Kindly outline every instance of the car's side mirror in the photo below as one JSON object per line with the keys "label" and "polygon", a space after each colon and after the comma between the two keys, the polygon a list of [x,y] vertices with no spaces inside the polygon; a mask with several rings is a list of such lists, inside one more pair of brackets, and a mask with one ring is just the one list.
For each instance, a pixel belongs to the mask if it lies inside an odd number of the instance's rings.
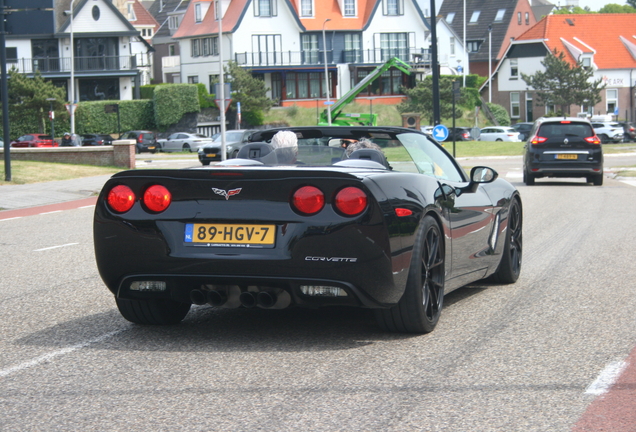
{"label": "car's side mirror", "polygon": [[494,182],[498,177],[498,173],[493,169],[488,167],[480,166],[476,166],[471,169],[470,174],[470,181],[468,185],[458,190],[458,196],[462,193],[475,193],[479,185]]}

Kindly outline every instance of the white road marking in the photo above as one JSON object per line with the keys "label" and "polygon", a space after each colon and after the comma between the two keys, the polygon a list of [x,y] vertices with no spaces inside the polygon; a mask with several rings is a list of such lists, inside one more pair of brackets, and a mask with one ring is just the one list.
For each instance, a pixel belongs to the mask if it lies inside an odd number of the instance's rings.
{"label": "white road marking", "polygon": [[5,221],[19,219],[23,217],[11,217],[13,218],[0,219],[0,221]]}
{"label": "white road marking", "polygon": [[93,344],[101,342],[118,334],[126,330],[127,329],[121,329],[97,337],[91,340],[45,354],[41,356],[6,369],[0,370],[0,378],[25,369],[30,368],[51,360],[55,358],[75,351]]}
{"label": "white road marking", "polygon": [[71,243],[67,244],[55,246],[44,248],[33,250],[36,251],[42,251],[54,249],[64,247],[75,245],[77,245],[80,243]]}
{"label": "white road marking", "polygon": [[584,394],[601,395],[607,392],[626,367],[628,362],[622,361],[616,361],[607,365],[596,379],[586,390]]}
{"label": "white road marking", "polygon": [[632,186],[636,187],[636,180],[621,180],[621,182],[625,183]]}
{"label": "white road marking", "polygon": [[55,213],[62,212],[62,210],[55,210],[53,211],[40,213],[39,215],[42,215]]}
{"label": "white road marking", "polygon": [[78,208],[84,209],[85,208],[91,208],[95,207],[94,203],[93,205],[82,206]]}
{"label": "white road marking", "polygon": [[523,177],[523,173],[521,172],[508,172],[505,177],[508,178],[521,178]]}

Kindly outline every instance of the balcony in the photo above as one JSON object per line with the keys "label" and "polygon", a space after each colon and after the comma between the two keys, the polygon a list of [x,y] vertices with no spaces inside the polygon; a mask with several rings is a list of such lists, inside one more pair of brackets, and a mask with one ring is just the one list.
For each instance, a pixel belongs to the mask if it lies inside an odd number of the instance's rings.
{"label": "balcony", "polygon": [[164,73],[169,72],[179,72],[180,70],[180,56],[176,55],[178,56],[170,56],[162,57],[162,69]]}
{"label": "balcony", "polygon": [[[75,62],[74,73],[132,70],[136,69],[136,62],[129,56],[95,56],[93,57],[75,57]],[[7,60],[8,66],[17,68],[18,72],[25,74],[32,74],[39,71],[44,74],[53,73],[71,73],[71,61],[70,57],[55,58],[53,57],[46,58],[36,58],[30,59],[24,58]]]}
{"label": "balcony", "polygon": [[[351,64],[362,65],[366,64],[373,65],[381,64],[394,57],[398,57],[405,62],[412,63],[430,64],[431,59],[429,50],[419,49],[391,49],[349,50],[336,51],[327,51],[327,64]],[[242,67],[282,67],[305,66],[324,66],[324,51],[320,50],[307,51],[247,52],[235,53],[235,62]]]}

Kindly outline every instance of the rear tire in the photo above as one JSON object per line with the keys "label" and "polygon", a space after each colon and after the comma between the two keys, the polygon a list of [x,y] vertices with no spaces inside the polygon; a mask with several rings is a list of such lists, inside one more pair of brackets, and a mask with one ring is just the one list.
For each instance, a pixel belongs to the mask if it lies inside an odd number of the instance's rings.
{"label": "rear tire", "polygon": [[129,321],[137,324],[148,325],[172,325],[177,324],[183,320],[189,311],[191,306],[189,303],[181,303],[173,300],[165,299],[133,300],[116,298],[116,303],[122,316]]}
{"label": "rear tire", "polygon": [[445,274],[444,269],[444,238],[438,225],[433,217],[425,216],[418,230],[414,247],[405,291],[397,305],[389,309],[381,309],[375,310],[376,321],[383,330],[394,332],[413,333],[430,333],[435,327],[441,314],[443,303]]}
{"label": "rear tire", "polygon": [[187,152],[185,151],[190,152],[192,151],[189,145],[189,143],[188,145],[187,143],[182,146],[182,151]]}
{"label": "rear tire", "polygon": [[535,177],[524,169],[523,174],[523,181],[527,186],[531,186],[535,184]]}
{"label": "rear tire", "polygon": [[522,259],[522,218],[521,207],[517,199],[513,199],[510,205],[508,216],[505,242],[501,260],[496,271],[492,276],[492,280],[497,283],[510,284],[516,282],[520,274]]}
{"label": "rear tire", "polygon": [[607,144],[609,141],[609,137],[605,134],[599,134],[598,137],[600,140],[602,144]]}
{"label": "rear tire", "polygon": [[601,174],[602,175],[597,175],[592,177],[587,180],[590,181],[596,186],[602,186],[603,184],[603,177],[605,177]]}

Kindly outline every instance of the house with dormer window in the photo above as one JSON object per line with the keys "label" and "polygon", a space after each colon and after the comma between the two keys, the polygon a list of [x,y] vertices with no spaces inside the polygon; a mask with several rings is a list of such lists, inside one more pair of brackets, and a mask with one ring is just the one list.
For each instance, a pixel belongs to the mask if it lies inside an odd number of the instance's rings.
{"label": "house with dormer window", "polygon": [[148,9],[159,25],[152,38],[152,44],[155,51],[153,65],[153,83],[181,83],[180,50],[179,42],[172,38],[174,34],[178,29],[188,6],[190,0],[156,0]]}
{"label": "house with dormer window", "polygon": [[636,83],[636,32],[633,14],[576,14],[574,15],[549,15],[512,42],[498,67],[493,74],[493,101],[507,108],[513,121],[531,121],[552,111],[556,111],[556,107],[540,104],[533,95],[533,89],[527,87],[521,76],[521,72],[530,75],[545,69],[541,63],[547,55],[555,51],[564,53],[568,62],[573,66],[578,63],[594,71],[594,80],[601,78],[606,87],[601,92],[602,101],[594,106],[571,106],[570,115],[613,115],[618,119],[636,120],[636,112],[634,94]]}
{"label": "house with dormer window", "polygon": [[[429,24],[416,0],[221,0],[223,65],[232,60],[264,80],[270,91],[269,96],[280,105],[317,106],[318,100],[327,96],[327,81],[330,96],[338,99],[380,65],[395,56],[408,63],[417,62],[419,66],[430,71],[429,38]],[[180,44],[180,68],[183,81],[206,83],[212,93],[220,71],[218,24],[215,2],[211,0],[191,0],[178,30],[173,36]],[[402,87],[412,85],[412,78],[401,71],[391,69],[369,86],[359,97],[373,100],[377,103],[394,104],[403,98]],[[458,52],[464,50],[451,31],[446,33],[449,48],[452,36]],[[453,56],[451,66],[458,66]]]}
{"label": "house with dormer window", "polygon": [[[8,32],[6,39],[8,65],[31,77],[38,72],[46,79],[67,90],[67,98],[70,99],[71,71],[74,76],[73,84],[77,101],[134,99],[134,89],[140,86],[140,72],[131,46],[140,34],[113,4],[110,0],[78,0],[73,3],[73,12],[70,11],[71,0],[20,0],[20,6],[25,8],[34,7],[44,8],[36,13],[14,13],[7,18]],[[147,44],[145,48],[148,53],[151,49]],[[73,51],[74,62],[70,62]]]}

